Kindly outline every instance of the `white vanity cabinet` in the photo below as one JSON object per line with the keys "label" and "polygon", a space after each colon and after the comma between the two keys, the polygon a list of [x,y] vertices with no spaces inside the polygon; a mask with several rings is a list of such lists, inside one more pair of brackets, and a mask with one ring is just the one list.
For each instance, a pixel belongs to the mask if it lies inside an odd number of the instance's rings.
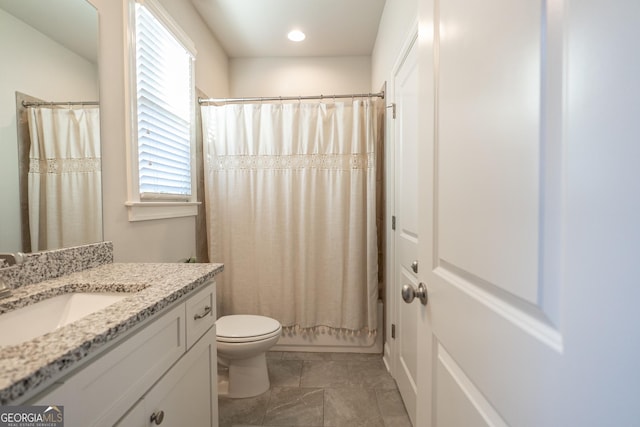
{"label": "white vanity cabinet", "polygon": [[218,426],[217,402],[212,401],[212,388],[216,387],[215,377],[216,373],[215,327],[213,327],[205,335],[182,359],[146,393],[143,398],[115,425],[119,427],[143,427],[157,425],[176,427],[187,426]]}
{"label": "white vanity cabinet", "polygon": [[54,384],[30,403],[41,405],[64,405],[65,425],[74,426],[203,426],[217,427],[217,366],[215,320],[215,284],[212,282],[200,290],[155,316],[144,325],[113,344],[110,349]]}

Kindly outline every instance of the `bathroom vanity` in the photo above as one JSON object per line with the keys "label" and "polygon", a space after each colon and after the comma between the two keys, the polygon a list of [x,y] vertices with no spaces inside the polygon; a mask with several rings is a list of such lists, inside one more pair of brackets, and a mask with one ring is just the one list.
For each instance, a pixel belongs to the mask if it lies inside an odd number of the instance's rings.
{"label": "bathroom vanity", "polygon": [[[65,425],[76,426],[146,426],[150,425],[179,426],[186,425],[217,426],[217,393],[215,313],[215,275],[222,271],[222,264],[123,264],[106,262],[94,267],[14,288],[10,297],[0,300],[0,328],[3,321],[3,314],[10,314],[56,296],[70,294],[120,296],[115,301],[53,330],[34,337],[12,338],[22,342],[0,343],[0,405],[64,405]],[[49,316],[42,310],[38,316]]]}

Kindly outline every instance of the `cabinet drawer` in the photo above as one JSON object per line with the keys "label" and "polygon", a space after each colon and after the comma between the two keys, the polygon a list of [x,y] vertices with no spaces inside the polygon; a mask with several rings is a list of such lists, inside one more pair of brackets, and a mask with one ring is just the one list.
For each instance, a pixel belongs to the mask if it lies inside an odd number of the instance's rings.
{"label": "cabinet drawer", "polygon": [[215,298],[215,282],[211,281],[201,290],[187,300],[186,305],[186,345],[188,349],[203,335],[214,325],[216,319],[215,312],[216,303]]}
{"label": "cabinet drawer", "polygon": [[45,395],[38,398],[38,404],[48,405],[52,403],[65,406],[65,420],[71,426],[111,425],[125,413],[151,386],[185,351],[185,304],[180,304],[161,317],[101,357],[66,380],[61,385]]}

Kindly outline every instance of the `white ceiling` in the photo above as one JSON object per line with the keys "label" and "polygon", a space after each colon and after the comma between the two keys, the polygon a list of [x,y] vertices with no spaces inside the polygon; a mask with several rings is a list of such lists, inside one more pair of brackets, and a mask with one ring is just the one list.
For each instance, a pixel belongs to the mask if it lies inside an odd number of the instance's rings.
{"label": "white ceiling", "polygon": [[[230,57],[340,56],[368,56],[372,52],[385,0],[191,0],[194,5]],[[97,49],[97,12],[86,0],[0,0],[0,8],[4,10],[75,52],[96,63]],[[297,43],[288,40],[285,35],[294,28],[303,30],[307,37],[303,42]]]}
{"label": "white ceiling", "polygon": [[97,63],[98,31],[98,15],[96,9],[85,0],[0,0],[0,8],[81,56],[93,63]]}
{"label": "white ceiling", "polygon": [[[275,57],[298,56],[370,56],[374,45],[378,26],[384,6],[385,0],[191,0],[194,5],[222,46],[230,57]],[[299,43],[289,41],[286,36],[291,29],[299,29],[306,33],[306,39]]]}

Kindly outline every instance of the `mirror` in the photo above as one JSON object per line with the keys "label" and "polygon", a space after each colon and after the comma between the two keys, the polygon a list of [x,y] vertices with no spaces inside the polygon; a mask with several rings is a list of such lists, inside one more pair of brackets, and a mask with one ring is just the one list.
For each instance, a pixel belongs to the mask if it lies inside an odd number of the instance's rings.
{"label": "mirror", "polygon": [[[29,198],[20,192],[26,188],[24,173],[21,186],[19,152],[28,153],[18,142],[19,128],[28,129],[26,123],[21,123],[16,101],[18,96],[27,95],[27,99],[37,99],[49,102],[94,102],[99,100],[98,66],[97,61],[98,33],[98,15],[96,9],[85,0],[0,0],[0,55],[3,65],[3,76],[0,80],[0,252],[30,252],[29,245],[24,244],[23,232],[25,215],[20,204]],[[97,200],[98,211],[95,215],[101,218],[101,185],[88,196],[75,191],[72,198],[79,200],[90,199]],[[100,219],[99,228],[87,241],[74,242],[74,244],[92,243],[102,240],[102,224]],[[51,196],[45,193],[51,187],[47,185],[40,189],[41,198]],[[69,196],[73,189],[63,186],[65,198]],[[23,161],[23,169],[30,166],[28,156]],[[99,177],[99,148],[98,144],[97,173]],[[54,242],[45,249],[57,249]],[[97,135],[99,145],[99,129]]]}

